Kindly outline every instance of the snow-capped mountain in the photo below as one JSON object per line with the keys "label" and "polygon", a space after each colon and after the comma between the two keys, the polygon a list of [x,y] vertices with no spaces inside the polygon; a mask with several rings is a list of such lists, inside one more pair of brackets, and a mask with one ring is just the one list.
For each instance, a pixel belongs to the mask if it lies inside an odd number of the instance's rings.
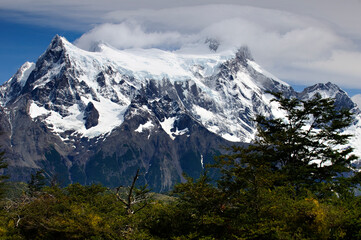
{"label": "snow-capped mountain", "polygon": [[[10,81],[3,86],[3,92],[11,92],[4,96],[1,102],[3,106],[15,100],[18,95],[30,93],[32,97],[29,103],[29,114],[32,119],[42,118],[54,133],[58,134],[65,140],[72,137],[62,133],[72,131],[72,135],[77,135],[91,138],[103,136],[122,124],[124,120],[124,116],[134,97],[146,86],[156,88],[164,91],[159,96],[170,95],[172,100],[179,100],[180,107],[205,126],[208,130],[217,134],[230,141],[249,141],[253,133],[253,125],[249,120],[254,112],[258,113],[270,111],[265,104],[258,104],[267,101],[267,97],[262,93],[266,89],[273,88],[284,91],[291,91],[288,85],[275,78],[270,78],[268,74],[257,65],[248,55],[247,49],[240,49],[235,56],[232,52],[220,54],[194,55],[175,53],[153,49],[140,49],[120,51],[111,48],[103,44],[97,47],[98,52],[86,52],[76,47],[63,38],[56,35],[47,51],[39,59],[35,67],[30,63],[26,63]],[[176,118],[172,116],[159,119],[162,127],[173,138],[170,132]],[[92,106],[93,111],[98,112],[96,123],[89,125],[87,121],[88,117],[85,112],[88,106]],[[29,71],[33,73],[29,78]],[[155,101],[158,97],[152,96]]]}
{"label": "snow-capped mountain", "polygon": [[[211,162],[214,155],[219,152],[220,147],[237,142],[250,142],[256,133],[253,118],[258,114],[277,116],[281,115],[267,91],[281,91],[288,97],[294,96],[306,99],[312,97],[317,91],[326,97],[335,97],[337,105],[353,108],[357,107],[343,90],[330,83],[312,86],[299,93],[295,92],[289,85],[275,77],[260,67],[253,59],[247,48],[243,47],[236,51],[218,52],[213,41],[205,42],[211,44],[208,52],[194,53],[176,51],[170,52],[157,49],[138,49],[118,50],[104,44],[95,45],[92,52],[79,49],[62,37],[55,36],[48,48],[36,63],[25,63],[12,78],[0,88],[0,118],[3,135],[0,140],[7,149],[10,161],[10,171],[16,173],[15,179],[22,180],[30,175],[29,171],[42,167],[51,175],[59,175],[64,183],[73,182],[87,183],[101,182],[110,186],[115,186],[129,182],[136,169],[140,168],[143,173],[143,181],[158,191],[168,190],[174,183],[182,179],[182,171],[197,177],[205,164]],[[353,131],[360,132],[359,122],[356,121]]]}

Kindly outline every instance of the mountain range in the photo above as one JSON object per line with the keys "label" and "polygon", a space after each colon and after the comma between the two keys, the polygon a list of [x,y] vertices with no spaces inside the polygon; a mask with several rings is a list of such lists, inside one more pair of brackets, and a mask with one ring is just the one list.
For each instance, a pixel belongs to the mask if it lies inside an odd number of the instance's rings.
{"label": "mountain range", "polygon": [[0,144],[5,151],[9,165],[8,171],[13,181],[26,181],[33,172],[43,168],[48,176],[55,177],[63,184],[78,182],[82,184],[101,183],[111,187],[129,184],[138,167],[142,172],[140,183],[148,184],[155,192],[168,191],[176,183],[183,180],[183,172],[193,177],[198,177],[205,165],[212,162],[215,155],[220,154],[223,146],[248,143],[254,138],[256,132],[255,123],[251,120],[258,114],[276,117],[283,116],[268,91],[281,92],[287,97],[294,97],[306,100],[319,93],[324,97],[335,97],[337,107],[347,107],[354,112],[355,123],[346,131],[354,135],[350,143],[355,149],[355,153],[361,156],[361,111],[343,89],[331,83],[320,83],[306,88],[301,92],[297,92],[288,84],[269,73],[256,63],[247,47],[241,47],[233,51],[218,52],[219,42],[208,38],[199,51],[168,51],[157,49],[131,49],[119,50],[103,43],[94,44],[90,51],[81,50],[63,37],[55,36],[47,49],[35,63],[26,62],[12,77],[0,87]]}

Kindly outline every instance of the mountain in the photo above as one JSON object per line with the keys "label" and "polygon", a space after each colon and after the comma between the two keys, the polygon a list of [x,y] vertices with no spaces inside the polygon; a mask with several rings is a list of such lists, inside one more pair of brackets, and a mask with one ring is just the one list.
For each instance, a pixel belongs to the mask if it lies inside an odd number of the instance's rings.
{"label": "mountain", "polygon": [[219,154],[223,146],[251,142],[255,133],[255,126],[252,120],[255,115],[282,116],[276,104],[270,101],[272,97],[267,91],[283,92],[285,96],[308,99],[318,92],[327,97],[334,97],[338,106],[352,108],[356,115],[352,132],[356,135],[352,143],[358,147],[361,134],[358,108],[342,89],[331,83],[314,85],[299,93],[286,83],[278,79],[260,67],[254,60],[246,46],[234,51],[218,52],[219,43],[212,40],[206,41],[203,50],[198,52],[166,51],[155,49],[139,49],[117,50],[103,43],[95,44],[91,51],[81,50],[62,37],[55,36],[48,48],[35,63],[25,63],[12,78],[0,87],[0,132],[0,143],[6,151],[9,162],[9,172],[13,180],[25,180],[37,169],[42,168],[51,176],[55,176],[64,184],[75,182],[86,184],[100,182],[111,187],[129,184],[136,170],[140,167],[142,174],[141,182],[149,184],[154,191],[167,191],[177,182],[181,181],[183,172],[197,178],[205,165],[212,162],[214,155]]}

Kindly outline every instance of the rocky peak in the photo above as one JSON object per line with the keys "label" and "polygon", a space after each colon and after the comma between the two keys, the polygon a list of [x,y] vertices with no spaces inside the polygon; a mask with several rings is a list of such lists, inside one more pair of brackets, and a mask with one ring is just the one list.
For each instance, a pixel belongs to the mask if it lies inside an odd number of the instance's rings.
{"label": "rocky peak", "polygon": [[236,59],[243,63],[247,63],[247,59],[248,60],[254,61],[254,59],[248,47],[247,46],[243,46],[239,48],[236,53]]}
{"label": "rocky peak", "polygon": [[345,108],[352,109],[356,107],[355,103],[353,102],[346,92],[341,89],[336,85],[330,82],[326,82],[328,83],[319,83],[309,87],[305,88],[300,94],[300,98],[303,99],[307,99],[311,98],[317,93],[318,93],[324,98],[334,98],[335,100],[335,104],[337,108]]}
{"label": "rocky peak", "polygon": [[50,44],[45,52],[39,59],[37,63],[37,65],[42,63],[47,62],[48,64],[53,63],[57,63],[60,61],[64,60],[66,49],[66,40],[58,35],[56,35],[52,40]]}
{"label": "rocky peak", "polygon": [[248,67],[248,61],[254,61],[250,51],[248,47],[246,46],[242,46],[237,50],[236,55],[235,57],[225,62],[220,65],[220,72],[223,76],[226,72],[227,75],[230,75],[226,77],[230,79],[228,80],[233,80],[234,76],[228,74],[232,73],[236,73],[243,70],[240,69],[244,69]]}
{"label": "rocky peak", "polygon": [[25,84],[29,77],[29,76],[34,69],[35,67],[35,63],[27,62],[22,65],[14,75],[2,86],[1,87],[0,100],[0,104],[4,106],[8,103],[13,101],[20,93]]}
{"label": "rocky peak", "polygon": [[343,91],[336,85],[330,82],[326,82],[328,83],[318,83],[309,87],[305,88],[302,93],[308,93],[318,91],[322,91],[335,92]]}
{"label": "rocky peak", "polygon": [[208,44],[209,49],[214,52],[216,52],[219,46],[220,46],[220,42],[213,38],[208,38],[205,40],[205,44]]}
{"label": "rocky peak", "polygon": [[50,49],[55,49],[53,48],[62,47],[60,48],[64,47],[64,43],[65,39],[60,36],[57,33],[53,38],[49,46]]}
{"label": "rocky peak", "polygon": [[52,40],[46,51],[40,56],[36,63],[34,70],[30,75],[22,91],[24,93],[32,91],[34,86],[32,85],[37,81],[48,81],[47,76],[50,72],[56,69],[62,70],[64,72],[66,68],[70,68],[71,64],[69,57],[66,53],[67,44],[71,44],[57,34]]}

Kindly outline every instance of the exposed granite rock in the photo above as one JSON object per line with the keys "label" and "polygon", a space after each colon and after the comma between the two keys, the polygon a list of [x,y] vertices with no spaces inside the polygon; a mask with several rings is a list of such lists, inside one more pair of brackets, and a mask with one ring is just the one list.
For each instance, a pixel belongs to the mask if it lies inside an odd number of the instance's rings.
{"label": "exposed granite rock", "polygon": [[87,106],[84,111],[84,116],[86,130],[90,128],[98,125],[99,115],[99,113],[92,102],[89,102]]}

